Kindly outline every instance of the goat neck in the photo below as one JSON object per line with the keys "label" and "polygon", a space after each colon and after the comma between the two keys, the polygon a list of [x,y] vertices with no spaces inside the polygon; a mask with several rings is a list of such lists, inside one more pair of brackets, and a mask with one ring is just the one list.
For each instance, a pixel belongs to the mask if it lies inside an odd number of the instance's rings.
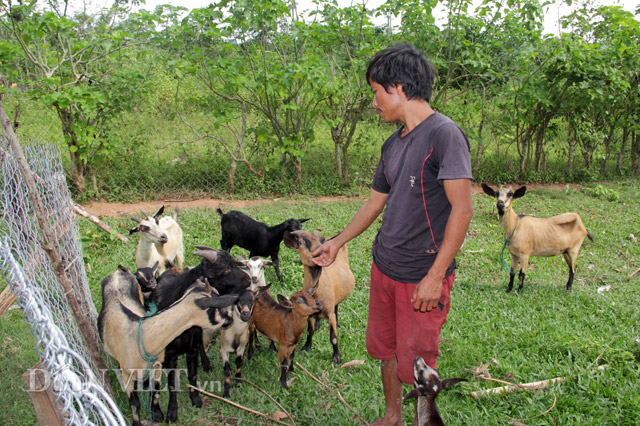
{"label": "goat neck", "polygon": [[[498,199],[498,206],[499,222],[504,232],[507,237],[512,235],[517,225],[518,216],[514,210],[512,204],[512,200],[508,199],[504,202],[503,206],[500,206],[501,199]],[[502,196],[502,190],[501,193]]]}
{"label": "goat neck", "polygon": [[[221,308],[226,309],[222,315],[222,309],[212,308],[203,308],[197,305],[197,299],[203,298],[203,291],[190,291],[176,303],[152,316],[141,318],[142,324],[142,342],[146,351],[151,355],[155,355],[163,351],[167,345],[186,330],[194,326],[216,328],[229,324],[232,320],[232,311],[228,308]],[[215,298],[229,305],[237,300],[237,296],[219,296]]]}

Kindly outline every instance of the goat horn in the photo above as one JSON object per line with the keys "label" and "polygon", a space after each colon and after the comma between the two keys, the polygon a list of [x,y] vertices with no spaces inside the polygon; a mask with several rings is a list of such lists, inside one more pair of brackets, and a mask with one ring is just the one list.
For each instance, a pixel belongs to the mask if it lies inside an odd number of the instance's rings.
{"label": "goat horn", "polygon": [[134,222],[140,223],[141,221],[142,220],[136,217],[131,217],[131,220],[136,221]]}
{"label": "goat horn", "polygon": [[211,249],[207,249],[209,250],[200,250],[193,253],[193,254],[204,258],[211,262],[211,263],[215,263],[217,259],[218,255],[216,251]]}
{"label": "goat horn", "polygon": [[212,250],[214,251],[217,250],[208,246],[201,245],[197,245],[194,247],[200,250]]}

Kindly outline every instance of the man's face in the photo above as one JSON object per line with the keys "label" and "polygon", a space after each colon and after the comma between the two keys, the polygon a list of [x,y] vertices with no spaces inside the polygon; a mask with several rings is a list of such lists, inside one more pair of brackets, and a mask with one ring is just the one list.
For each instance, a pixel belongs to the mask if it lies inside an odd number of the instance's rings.
{"label": "man's face", "polygon": [[406,97],[402,89],[402,85],[390,86],[388,93],[383,86],[372,80],[369,84],[374,95],[372,104],[381,118],[388,122],[400,121],[400,106],[406,101]]}

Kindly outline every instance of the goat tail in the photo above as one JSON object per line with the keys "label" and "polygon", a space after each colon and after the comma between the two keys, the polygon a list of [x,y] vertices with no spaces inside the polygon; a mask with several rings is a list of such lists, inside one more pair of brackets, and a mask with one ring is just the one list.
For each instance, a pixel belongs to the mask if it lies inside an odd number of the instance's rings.
{"label": "goat tail", "polygon": [[587,231],[587,236],[591,241],[595,243],[595,239],[593,235]]}
{"label": "goat tail", "polygon": [[219,215],[222,216],[224,215],[224,213],[220,207],[219,207],[216,209]]}

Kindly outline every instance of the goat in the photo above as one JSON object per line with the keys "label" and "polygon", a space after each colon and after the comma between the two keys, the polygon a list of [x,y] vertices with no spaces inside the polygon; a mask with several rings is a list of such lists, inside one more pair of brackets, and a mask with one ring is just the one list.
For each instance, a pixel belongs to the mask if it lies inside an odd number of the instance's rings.
{"label": "goat", "polygon": [[[287,371],[293,371],[293,362],[295,347],[303,333],[309,316],[322,311],[322,303],[313,297],[317,289],[317,285],[311,288],[293,293],[289,299],[279,294],[277,303],[268,291],[270,285],[265,287],[259,287],[254,308],[252,329],[254,327],[273,341],[278,342],[278,356],[281,367],[280,383],[284,388],[288,388],[287,379]],[[249,347],[249,352],[253,353],[253,342],[250,338]],[[250,332],[250,337],[255,334]]]}
{"label": "goat", "polygon": [[441,390],[458,383],[467,380],[463,378],[456,378],[441,380],[438,371],[428,366],[421,356],[417,356],[414,360],[414,383],[416,387],[409,392],[404,398],[404,402],[415,397],[417,405],[417,411],[416,415],[418,422],[418,426],[445,426],[436,404],[436,398]]}
{"label": "goat", "polygon": [[[197,245],[195,255],[202,257],[201,263],[197,266],[181,273],[171,269],[164,272],[160,277],[153,293],[153,298],[159,310],[165,308],[181,297],[188,288],[200,278],[210,283],[219,294],[237,294],[250,286],[250,278],[242,271],[228,252]],[[170,392],[167,414],[167,421],[177,422],[177,401],[178,379],[176,372],[179,355],[186,354],[187,376],[191,386],[197,386],[197,378],[198,356],[202,359],[203,370],[211,372],[211,366],[205,351],[205,347],[212,338],[217,328],[208,328],[192,327],[183,332],[167,345],[163,368],[168,370],[168,380]],[[198,392],[190,388],[189,393],[192,404],[197,407],[202,407],[202,401]]]}
{"label": "goat", "polygon": [[254,290],[258,287],[262,286],[266,286],[266,280],[264,274],[265,266],[273,266],[273,262],[269,260],[256,256],[246,259],[236,256],[237,262],[241,267],[246,268],[245,272],[248,274],[251,280],[251,284],[250,289]]}
{"label": "goat", "polygon": [[349,265],[347,246],[343,246],[339,251],[335,260],[330,266],[324,267],[317,266],[312,259],[312,253],[326,240],[318,231],[310,232],[301,230],[285,234],[284,242],[287,247],[297,250],[304,268],[304,280],[303,289],[311,288],[317,280],[319,286],[315,297],[322,302],[323,308],[321,312],[309,318],[307,341],[301,350],[309,350],[312,345],[312,337],[317,328],[317,321],[322,318],[328,318],[330,329],[330,340],[333,347],[333,362],[337,364],[343,362],[338,346],[337,334],[338,320],[338,305],[352,293],[355,286],[355,279]]}
{"label": "goat", "polygon": [[522,290],[530,256],[542,256],[547,257],[562,254],[569,268],[569,278],[566,285],[566,290],[570,291],[573,284],[577,258],[581,246],[586,236],[593,242],[593,237],[586,229],[578,213],[566,213],[547,218],[539,218],[523,215],[517,215],[513,209],[512,201],[525,195],[526,185],[513,191],[511,186],[507,187],[501,186],[497,192],[486,184],[481,184],[484,193],[497,199],[497,207],[499,218],[499,222],[505,234],[505,244],[511,256],[510,280],[506,292],[512,292],[516,268],[520,265],[518,292]]}
{"label": "goat", "polygon": [[284,237],[285,232],[290,232],[301,229],[301,224],[310,219],[287,219],[286,221],[274,226],[270,226],[264,223],[256,221],[242,212],[233,210],[225,214],[219,207],[217,211],[221,218],[221,229],[222,233],[221,244],[221,249],[229,251],[235,245],[250,251],[250,257],[259,256],[270,257],[273,263],[277,277],[281,283],[283,280],[279,266],[279,260],[278,256],[281,243]]}
{"label": "goat", "polygon": [[221,330],[220,335],[221,344],[220,347],[220,352],[223,364],[224,384],[224,391],[223,396],[227,398],[230,397],[230,393],[231,381],[230,382],[231,370],[229,357],[232,352],[236,353],[235,363],[236,365],[235,377],[241,377],[241,370],[243,363],[243,359],[244,351],[249,340],[249,325],[255,301],[255,293],[259,287],[254,290],[248,289],[241,290],[238,300],[233,311],[233,322],[231,326]]}
{"label": "goat", "polygon": [[151,267],[139,268],[135,275],[141,290],[143,297],[143,302],[146,312],[149,312],[151,309],[150,302],[152,297],[152,293],[157,285],[157,281],[155,277],[155,273],[159,265],[158,261]]}
{"label": "goat", "polygon": [[166,269],[172,267],[174,258],[177,262],[178,269],[182,269],[184,261],[183,234],[182,230],[176,221],[178,213],[174,213],[174,218],[167,216],[160,218],[164,211],[164,204],[152,218],[144,213],[146,219],[140,219],[136,217],[130,218],[139,224],[130,230],[129,234],[140,232],[140,240],[137,247],[136,256],[136,264],[138,268],[151,267],[156,261],[160,262],[157,271],[158,276],[163,273]]}
{"label": "goat", "polygon": [[106,351],[117,360],[132,413],[132,425],[141,426],[140,417],[140,403],[134,385],[135,381],[145,381],[148,373],[152,404],[151,408],[154,421],[163,421],[163,415],[158,402],[157,391],[161,372],[157,367],[163,362],[165,355],[165,347],[176,337],[189,328],[194,326],[216,328],[229,325],[232,321],[232,311],[229,306],[237,300],[237,296],[213,296],[209,286],[204,286],[199,282],[187,289],[183,297],[165,309],[153,315],[146,317],[142,299],[142,293],[135,275],[120,265],[118,270],[104,279],[101,284],[103,301],[98,320],[98,329]]}

